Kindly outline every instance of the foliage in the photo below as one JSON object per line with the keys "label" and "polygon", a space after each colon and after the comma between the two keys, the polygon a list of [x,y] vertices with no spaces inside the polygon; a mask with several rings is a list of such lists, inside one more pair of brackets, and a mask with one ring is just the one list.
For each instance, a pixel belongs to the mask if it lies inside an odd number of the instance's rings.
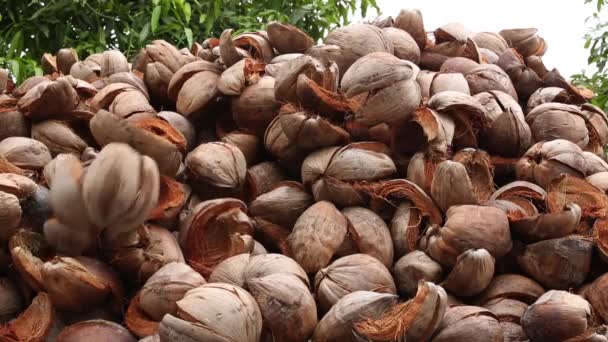
{"label": "foliage", "polygon": [[608,69],[607,65],[608,59],[608,21],[606,20],[608,0],[585,0],[585,3],[595,3],[595,11],[586,21],[592,23],[590,31],[585,37],[586,41],[585,48],[589,50],[588,64],[593,68],[598,69],[591,75],[584,73],[574,75],[572,79],[574,83],[591,89],[596,93],[596,97],[592,100],[594,104],[608,111]]}
{"label": "foliage", "polygon": [[165,39],[180,47],[190,47],[194,41],[201,41],[210,36],[218,37],[224,28],[236,28],[237,32],[263,29],[266,21],[277,20],[295,25],[306,31],[315,39],[319,39],[336,26],[347,23],[349,18],[358,8],[364,17],[368,8],[377,8],[375,0],[152,0],[5,0],[0,13],[0,65],[9,68],[18,82],[36,73],[41,73],[39,62],[43,52],[54,52],[63,47],[74,47],[82,59],[89,54],[111,49],[120,49],[131,59],[146,43],[154,39]]}

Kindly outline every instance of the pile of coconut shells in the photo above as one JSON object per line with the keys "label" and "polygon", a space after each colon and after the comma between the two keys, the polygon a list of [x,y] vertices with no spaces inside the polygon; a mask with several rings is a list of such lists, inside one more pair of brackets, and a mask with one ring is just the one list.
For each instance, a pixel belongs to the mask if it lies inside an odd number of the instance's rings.
{"label": "pile of coconut shells", "polygon": [[411,341],[608,341],[608,166],[604,149],[608,141],[608,118],[602,110],[588,103],[593,92],[573,86],[555,69],[547,70],[541,58],[548,46],[534,28],[475,33],[453,22],[428,33],[419,10],[403,10],[397,16],[336,28],[319,44],[295,27],[273,21],[262,31],[233,35],[231,30],[182,50],[165,41],[152,41],[131,62],[119,51],[108,51],[82,59],[69,47],[41,57],[45,76],[34,76],[15,86],[6,70],[0,70],[0,341],[176,341],[288,342]]}

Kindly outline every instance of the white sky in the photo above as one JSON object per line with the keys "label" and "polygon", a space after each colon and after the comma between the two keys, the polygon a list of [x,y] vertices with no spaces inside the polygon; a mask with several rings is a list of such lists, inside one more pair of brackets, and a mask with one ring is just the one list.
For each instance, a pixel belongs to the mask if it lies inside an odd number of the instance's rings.
{"label": "white sky", "polygon": [[[548,49],[543,58],[545,64],[549,69],[556,68],[567,78],[587,68],[587,60],[588,52],[584,48],[584,36],[588,31],[588,25],[584,20],[593,13],[594,7],[590,4],[584,4],[584,0],[466,0],[462,1],[448,0],[409,0],[405,1],[377,0],[377,4],[383,14],[395,17],[402,8],[418,9],[422,12],[426,30],[431,31],[444,24],[451,22],[460,22],[473,31],[487,31],[496,32],[506,28],[519,28],[534,27],[539,29],[539,33],[548,44]],[[353,18],[355,23],[361,19],[359,15]],[[376,17],[374,10],[368,17]]]}

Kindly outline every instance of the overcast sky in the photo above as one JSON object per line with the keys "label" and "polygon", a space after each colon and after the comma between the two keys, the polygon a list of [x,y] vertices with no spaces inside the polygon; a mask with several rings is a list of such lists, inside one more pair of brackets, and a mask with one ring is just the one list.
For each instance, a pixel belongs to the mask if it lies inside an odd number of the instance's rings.
{"label": "overcast sky", "polygon": [[[593,6],[589,4],[584,4],[584,0],[471,0],[464,1],[444,0],[410,0],[406,1],[376,0],[383,14],[395,17],[401,8],[420,9],[423,15],[426,30],[431,31],[444,24],[451,22],[460,22],[473,31],[491,31],[496,32],[506,28],[518,28],[535,27],[539,29],[539,33],[548,44],[548,50],[543,58],[546,65],[550,70],[555,67],[567,78],[587,67],[587,52],[584,48],[584,36],[588,29],[585,19],[593,13]],[[360,15],[353,20],[360,21]],[[376,17],[375,11],[371,16]]]}

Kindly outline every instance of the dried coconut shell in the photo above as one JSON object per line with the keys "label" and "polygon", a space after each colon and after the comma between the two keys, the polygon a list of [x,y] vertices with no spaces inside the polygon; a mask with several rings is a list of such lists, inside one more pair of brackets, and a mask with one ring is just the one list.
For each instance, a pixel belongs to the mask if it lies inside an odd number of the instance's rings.
{"label": "dried coconut shell", "polygon": [[608,292],[606,287],[608,284],[608,275],[605,274],[594,280],[590,286],[585,292],[585,297],[591,305],[595,313],[601,317],[604,322],[608,321],[608,300],[606,296]]}
{"label": "dried coconut shell", "polygon": [[227,69],[223,71],[218,81],[218,89],[222,94],[230,96],[239,96],[246,87],[256,84],[260,79],[264,73],[265,65],[251,58],[244,58]]}
{"label": "dried coconut shell", "polygon": [[305,159],[302,166],[302,179],[305,186],[310,186],[315,200],[331,200],[342,206],[362,205],[363,199],[357,188],[349,184],[362,181],[375,181],[386,178],[393,174],[396,170],[394,163],[389,156],[389,150],[384,144],[373,142],[362,142],[347,145],[343,147],[329,147],[314,152]]}
{"label": "dried coconut shell", "polygon": [[422,251],[417,250],[409,253],[400,258],[395,264],[392,270],[399,293],[403,296],[408,297],[414,296],[418,288],[419,281],[425,281],[435,283],[441,282],[443,275],[442,267]]}
{"label": "dried coconut shell", "polygon": [[583,112],[575,106],[558,103],[546,103],[538,106],[531,110],[526,117],[526,121],[530,126],[533,137],[535,141],[546,141],[558,139],[565,139],[573,142],[582,148],[586,147],[589,141],[589,133],[586,126]]}
{"label": "dried coconut shell", "polygon": [[356,335],[376,341],[389,341],[411,339],[420,341],[429,339],[435,330],[439,327],[447,307],[447,295],[443,288],[432,283],[421,281],[418,286],[418,290],[415,297],[407,302],[396,305],[391,308],[384,313],[381,318],[376,319],[370,318],[355,324],[355,329]]}
{"label": "dried coconut shell", "polygon": [[5,325],[0,326],[0,338],[4,341],[10,342],[25,341],[39,342],[46,341],[50,333],[55,321],[55,311],[47,294],[41,291],[33,300],[29,307],[19,315],[16,319]]}
{"label": "dried coconut shell", "polygon": [[[138,89],[133,85],[128,83],[120,82],[115,82],[103,87],[90,101],[90,110],[95,113],[101,109],[105,109],[108,110],[113,103],[116,98],[121,94],[132,91],[138,92]],[[142,99],[136,99],[140,101]]]}
{"label": "dried coconut shell", "polygon": [[547,46],[545,40],[538,35],[538,30],[535,28],[523,28],[519,29],[508,29],[500,31],[499,34],[503,37],[510,47],[515,48],[519,53],[525,57],[536,55],[537,56],[542,56],[546,52]]}
{"label": "dried coconut shell", "polygon": [[63,329],[57,337],[57,342],[77,342],[85,339],[89,341],[92,341],[96,339],[101,339],[119,342],[135,342],[136,340],[126,328],[119,324],[110,321],[99,319],[97,319],[79,322]]}
{"label": "dried coconut shell", "polygon": [[406,31],[402,29],[395,27],[387,27],[382,29],[383,33],[387,39],[391,42],[394,48],[394,52],[395,56],[401,59],[408,60],[414,64],[418,64],[420,59],[420,49],[413,37]]}
{"label": "dried coconut shell", "polygon": [[249,130],[259,135],[263,134],[270,123],[279,112],[280,104],[275,98],[275,79],[268,76],[264,76],[256,83],[245,88],[239,96],[232,98],[231,102],[232,116],[234,120],[239,128]]}
{"label": "dried coconut shell", "polygon": [[599,108],[591,104],[583,104],[581,108],[586,122],[586,125],[590,135],[589,142],[586,148],[587,151],[590,151],[603,158],[605,158],[603,148],[608,142],[608,118],[605,112]]}
{"label": "dried coconut shell", "polygon": [[475,340],[493,342],[502,342],[504,338],[502,328],[498,321],[497,317],[490,311],[480,307],[461,305],[463,306],[453,306],[447,309],[443,320],[437,330],[431,341],[435,342],[439,342]]}
{"label": "dried coconut shell", "polygon": [[347,235],[337,255],[347,255],[353,253],[360,253],[372,256],[378,260],[389,269],[393,263],[393,244],[389,230],[384,221],[375,212],[363,207],[349,207],[342,210],[342,214],[346,217],[349,225]]}
{"label": "dried coconut shell", "polygon": [[487,149],[489,153],[507,157],[520,157],[532,144],[532,134],[530,128],[526,122],[522,109],[517,102],[512,97],[505,93],[500,91],[488,91],[490,92],[479,93],[474,96],[486,109],[491,118],[491,122],[490,126],[482,138],[482,146]]}
{"label": "dried coconut shell", "polygon": [[36,291],[44,291],[45,287],[43,282],[41,273],[44,262],[53,257],[54,252],[42,235],[28,230],[20,229],[12,236],[9,242],[9,250],[14,267],[19,275],[30,288]]}
{"label": "dried coconut shell", "polygon": [[0,141],[0,154],[10,163],[19,168],[33,170],[40,170],[52,159],[51,154],[47,146],[36,140],[24,137],[10,137]]}
{"label": "dried coconut shell", "polygon": [[552,289],[567,289],[577,287],[581,285],[589,272],[593,250],[593,243],[580,237],[567,237],[565,238],[553,239],[541,241],[526,247],[522,255],[517,258],[519,266],[534,279],[546,287]]}
{"label": "dried coconut shell", "polygon": [[402,9],[397,16],[394,21],[394,27],[399,28],[409,33],[414,39],[419,46],[420,50],[424,50],[427,43],[427,38],[422,16],[421,12],[418,10],[412,10]]}
{"label": "dried coconut shell", "polygon": [[608,190],[608,172],[599,172],[585,178],[585,180],[594,186],[605,192]]}
{"label": "dried coconut shell", "polygon": [[[521,322],[524,330],[531,340],[564,340],[588,337],[590,341],[593,340],[593,331],[589,334],[588,328],[592,326],[591,311],[591,306],[586,300],[579,296],[565,291],[560,291],[552,290],[547,292],[537,300],[534,304],[530,305],[522,317]],[[552,325],[553,329],[542,329],[548,324]],[[558,324],[561,322],[568,322],[568,324]]]}
{"label": "dried coconut shell", "polygon": [[265,220],[286,228],[291,229],[298,218],[305,210],[313,204],[312,196],[306,192],[303,186],[300,183],[287,181],[278,183],[269,191],[256,197],[250,204],[250,211],[252,216],[261,218]]}
{"label": "dried coconut shell", "polygon": [[102,52],[101,61],[101,65],[100,76],[107,77],[113,74],[120,72],[128,72],[130,68],[127,60],[123,53],[117,50],[111,50]]}
{"label": "dried coconut shell", "polygon": [[451,293],[460,296],[473,296],[482,292],[490,283],[494,275],[495,267],[495,260],[486,249],[471,249],[460,254],[457,259],[454,267],[442,283],[441,286]]}
{"label": "dried coconut shell", "polygon": [[475,98],[463,93],[452,91],[445,91],[435,95],[429,100],[428,105],[430,108],[442,114],[448,115],[454,120],[455,128],[453,143],[455,150],[468,147],[478,147],[478,134],[485,131],[489,126],[491,121],[487,110]]}
{"label": "dried coconut shell", "polygon": [[[43,282],[53,306],[59,309],[76,312],[82,312],[89,309],[91,305],[98,305],[102,303],[110,303],[112,308],[116,310],[120,308],[122,299],[124,295],[124,290],[118,277],[110,267],[98,260],[86,257],[71,258],[67,257],[55,257],[43,265],[41,272]],[[71,296],[65,296],[68,292]]]}
{"label": "dried coconut shell", "polygon": [[166,222],[170,222],[174,220],[182,209],[189,198],[191,191],[189,187],[185,184],[178,182],[172,178],[162,175],[161,174],[160,181],[158,205],[149,213],[148,220]]}
{"label": "dried coconut shell", "polygon": [[162,267],[150,277],[142,287],[137,297],[138,305],[149,317],[155,321],[159,322],[165,314],[176,314],[177,310],[176,301],[181,300],[187,291],[198,286],[205,284],[205,280],[201,275],[185,264],[177,262],[171,262]]}
{"label": "dried coconut shell", "polygon": [[593,91],[582,87],[580,88],[573,85],[564,78],[557,69],[554,68],[543,76],[543,83],[545,87],[559,87],[565,89],[569,96],[570,100],[574,103],[578,104],[582,104],[591,99],[594,95]]}
{"label": "dried coconut shell", "polygon": [[585,160],[586,167],[585,168],[585,175],[592,175],[596,173],[604,172],[608,171],[608,163],[598,155],[588,151],[584,151],[583,156]]}
{"label": "dried coconut shell", "polygon": [[535,242],[555,238],[565,237],[576,232],[581,221],[582,213],[581,207],[574,203],[568,203],[561,212],[538,214],[531,215],[516,219],[511,220],[511,230],[526,242]]}
{"label": "dried coconut shell", "polygon": [[195,207],[182,227],[180,233],[180,243],[187,263],[204,276],[209,276],[215,267],[222,261],[231,256],[245,252],[245,244],[240,235],[253,235],[253,223],[246,214],[247,207],[239,200],[228,198],[204,201]]}
{"label": "dried coconut shell", "polygon": [[164,228],[148,224],[128,233],[122,234],[108,239],[105,235],[100,238],[105,247],[104,252],[111,266],[124,274],[131,275],[131,279],[134,283],[139,284],[143,283],[158,270],[165,265],[172,262],[184,262],[184,257],[175,236],[170,232]]}
{"label": "dried coconut shell", "polygon": [[393,241],[395,257],[401,257],[417,249],[418,247],[418,241],[421,234],[422,218],[421,211],[409,202],[405,201],[399,204],[391,220],[390,227],[391,237]]}
{"label": "dried coconut shell", "polygon": [[150,156],[157,161],[161,173],[171,176],[175,175],[182,157],[177,146],[168,140],[143,128],[138,127],[134,124],[119,118],[107,111],[100,110],[90,122],[90,128],[92,133],[96,140],[100,145],[104,146],[112,142],[120,142],[128,144],[140,152]]}
{"label": "dried coconut shell", "polygon": [[581,149],[575,144],[567,140],[558,139],[546,142],[540,142],[532,146],[518,162],[515,167],[517,179],[533,182],[541,186],[542,188],[547,189],[552,181],[557,178],[562,174],[566,174],[575,177],[583,178],[586,169],[585,160]]}
{"label": "dried coconut shell", "polygon": [[327,267],[320,270],[315,277],[315,296],[321,312],[326,312],[342,298],[348,294],[358,291],[372,291],[380,293],[385,293],[396,294],[396,287],[389,270],[380,263],[376,258],[363,254],[353,254],[336,260]]}
{"label": "dried coconut shell", "polygon": [[[414,111],[420,105],[421,97],[420,88],[416,80],[419,69],[415,64],[398,58],[388,53],[382,52],[376,52],[368,55],[356,61],[343,76],[341,83],[341,89],[345,94],[351,108],[355,114],[355,120],[367,125],[373,125],[383,122],[391,123],[407,120]],[[394,101],[399,97],[402,101]]]}
{"label": "dried coconut shell", "polygon": [[496,208],[470,205],[452,206],[446,213],[447,219],[443,228],[435,229],[428,229],[421,243],[422,248],[434,259],[445,266],[453,266],[459,254],[470,248],[484,248],[496,259],[503,257],[511,250],[513,244],[511,238],[507,215],[501,210]]}
{"label": "dried coconut shell", "polygon": [[374,319],[382,317],[383,313],[398,303],[398,296],[389,294],[383,294],[366,291],[358,291],[347,295],[340,300],[329,311],[319,322],[316,327],[311,341],[342,342],[355,342],[359,340],[353,333],[354,325],[366,319]]}
{"label": "dried coconut shell", "polygon": [[247,282],[247,287],[259,306],[265,326],[274,341],[296,342],[300,341],[305,342],[313,332],[317,323],[317,307],[314,299],[307,286],[296,276],[288,273],[276,273],[259,278],[253,278]]}
{"label": "dried coconut shell", "polygon": [[293,53],[303,53],[315,44],[312,39],[303,31],[294,26],[274,21],[273,21],[267,24],[267,32],[269,40],[272,45],[280,54]]}
{"label": "dried coconut shell", "polygon": [[138,337],[142,338],[148,336],[153,335],[158,333],[159,323],[158,321],[154,320],[145,313],[140,306],[140,299],[139,293],[130,300],[129,304],[124,317],[124,323],[131,333]]}
{"label": "dried coconut shell", "polygon": [[51,120],[48,120],[32,125],[31,132],[32,138],[43,143],[48,147],[53,156],[62,153],[72,153],[78,155],[87,147],[87,143],[79,136],[66,124],[59,121]]}
{"label": "dried coconut shell", "polygon": [[39,83],[26,92],[24,96],[20,98],[17,106],[22,113],[27,117],[33,120],[40,120],[52,118],[56,118],[67,113],[78,105],[79,99],[78,95],[72,83],[69,79],[63,77],[53,81]]}
{"label": "dried coconut shell", "polygon": [[256,167],[262,153],[263,148],[261,143],[261,139],[256,135],[251,132],[244,130],[238,130],[229,133],[221,138],[221,142],[233,145],[239,149],[243,154],[245,158],[248,165],[253,165],[251,168]]}
{"label": "dried coconut shell", "polygon": [[246,183],[246,190],[248,198],[255,198],[273,189],[278,184],[285,181],[286,177],[283,171],[280,167],[278,163],[267,161],[254,165],[247,170]]}
{"label": "dried coconut shell", "polygon": [[493,192],[493,171],[489,156],[486,152],[480,150],[468,149],[463,149],[453,156],[453,161],[444,161],[437,165],[431,184],[431,194],[438,205],[443,211],[447,211],[451,207],[455,205],[470,204],[479,204],[487,200]]}
{"label": "dried coconut shell", "polygon": [[245,184],[246,176],[246,161],[242,152],[236,147],[230,144],[219,142],[209,142],[211,143],[202,144],[188,154],[185,160],[186,169],[191,178],[196,191],[201,195],[212,198],[223,192],[230,194],[237,193],[242,189]]}
{"label": "dried coconut shell", "polygon": [[[331,45],[337,45],[354,56],[354,60],[371,53],[378,52],[394,53],[394,49],[390,41],[385,38],[381,29],[371,25],[361,24],[353,24],[344,27],[338,28],[330,32],[325,38],[324,43]],[[339,73],[344,74],[347,70],[341,69]]]}
{"label": "dried coconut shell", "polygon": [[481,65],[469,71],[465,76],[472,94],[476,94],[492,90],[496,90],[504,92],[510,95],[516,100],[518,100],[518,94],[509,76],[498,66],[491,64],[481,64]]}
{"label": "dried coconut shell", "polygon": [[473,41],[477,44],[479,48],[483,48],[488,49],[498,55],[502,54],[505,50],[509,48],[507,41],[503,37],[496,33],[492,32],[479,32],[472,36]]}
{"label": "dried coconut shell", "polygon": [[38,185],[30,179],[24,176],[18,174],[10,173],[0,173],[0,191],[5,193],[14,194],[21,202],[34,194],[38,188]]}
{"label": "dried coconut shell", "polygon": [[557,178],[552,181],[548,188],[547,203],[547,211],[553,213],[560,212],[569,203],[575,203],[582,209],[582,219],[593,219],[606,217],[608,213],[608,196],[601,190],[595,187],[583,179],[564,175]]}
{"label": "dried coconut shell", "polygon": [[30,126],[25,117],[20,111],[14,110],[10,108],[5,111],[0,104],[0,141],[13,136],[21,136],[26,137],[30,135]]}
{"label": "dried coconut shell", "polygon": [[295,260],[300,264],[307,273],[315,273],[329,264],[332,257],[336,252],[342,243],[347,232],[347,220],[336,208],[332,203],[325,201],[320,201],[307,209],[298,219],[295,223],[287,242]]}
{"label": "dried coconut shell", "polygon": [[414,205],[420,212],[420,216],[428,220],[429,223],[436,224],[443,224],[443,216],[438,208],[430,197],[419,187],[415,183],[402,179],[397,179],[370,185],[365,187],[364,190],[372,195],[371,208],[382,217],[391,215],[393,213],[392,209],[400,203],[408,201]]}
{"label": "dried coconut shell", "polygon": [[7,241],[16,231],[19,226],[22,216],[22,210],[18,198],[13,194],[0,191],[0,225],[2,228],[0,231],[0,240]]}
{"label": "dried coconut shell", "polygon": [[454,121],[450,116],[439,113],[425,106],[416,109],[412,115],[411,119],[401,124],[391,126],[391,146],[394,152],[400,155],[412,155],[419,151],[424,151],[434,156],[446,154],[451,146],[454,135],[455,127]]}
{"label": "dried coconut shell", "polygon": [[520,301],[529,304],[534,303],[545,291],[542,286],[532,279],[519,274],[502,274],[494,277],[491,282],[482,294],[478,298],[479,303],[487,303],[492,300],[505,299],[511,299]]}
{"label": "dried coconut shell", "polygon": [[570,99],[568,94],[565,89],[557,87],[543,87],[535,91],[530,97],[527,102],[526,108],[528,112],[532,110],[536,107],[542,104],[547,103],[563,103],[568,104],[572,103]]}
{"label": "dried coconut shell", "polygon": [[174,73],[165,65],[159,62],[154,62],[146,65],[144,76],[145,85],[152,95],[152,100],[161,103],[169,103],[170,101],[167,91]]}
{"label": "dried coconut shell", "polygon": [[434,77],[429,89],[429,95],[432,96],[443,91],[457,91],[469,95],[471,94],[468,84],[463,74],[457,73],[436,73]]}
{"label": "dried coconut shell", "polygon": [[165,315],[159,326],[159,334],[162,340],[174,340],[178,338],[184,338],[192,341],[196,340],[207,341],[233,340],[247,342],[259,341],[262,330],[262,315],[254,298],[243,289],[232,285],[220,283],[213,283],[200,286],[188,291],[183,299],[177,302],[178,310],[177,315]]}
{"label": "dried coconut shell", "polygon": [[163,40],[154,40],[143,48],[133,65],[133,69],[143,72],[145,71],[145,65],[149,63],[159,62],[166,66],[170,71],[174,73],[188,61],[178,50],[176,47]]}
{"label": "dried coconut shell", "polygon": [[297,276],[308,288],[309,284],[308,277],[300,265],[294,260],[282,254],[271,253],[262,255],[254,255],[247,253],[243,253],[231,257],[221,262],[214,270],[209,278],[209,282],[220,282],[227,283],[246,288],[249,280],[256,278],[262,278],[272,274],[281,273],[288,273]]}
{"label": "dried coconut shell", "polygon": [[141,155],[127,145],[123,144],[112,143],[103,148],[101,152],[88,168],[82,182],[82,195],[85,207],[89,217],[97,226],[105,228],[105,234],[111,238],[137,228],[143,223],[157,203],[159,195],[159,173],[157,165],[151,158]]}
{"label": "dried coconut shell", "polygon": [[451,73],[460,73],[466,75],[467,73],[480,65],[479,63],[468,58],[464,57],[452,57],[447,59],[440,65],[440,69],[438,71],[442,72]]}
{"label": "dried coconut shell", "polygon": [[300,148],[308,150],[315,150],[324,147],[344,144],[350,140],[350,136],[345,130],[326,119],[311,112],[305,111],[301,111],[287,104],[281,108],[279,121],[284,134],[291,143]]}

